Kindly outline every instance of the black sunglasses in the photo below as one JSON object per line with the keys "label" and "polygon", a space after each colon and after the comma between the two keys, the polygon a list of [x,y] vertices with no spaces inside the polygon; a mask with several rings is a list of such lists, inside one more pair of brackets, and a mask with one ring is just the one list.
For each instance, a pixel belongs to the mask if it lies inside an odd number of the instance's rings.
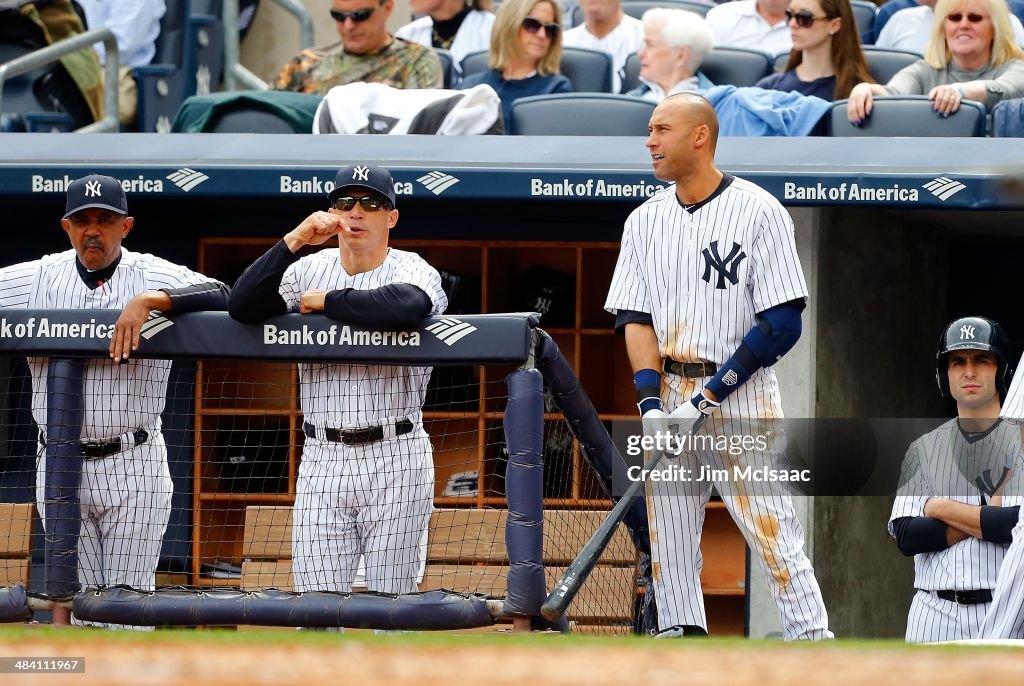
{"label": "black sunglasses", "polygon": [[522,22],[522,26],[529,34],[535,34],[543,28],[548,38],[553,40],[560,32],[561,26],[555,23],[544,23],[532,17],[525,17]]}
{"label": "black sunglasses", "polygon": [[[957,24],[961,22],[965,15],[962,13],[958,12],[947,15],[947,20],[955,24]],[[966,17],[969,23],[974,24],[982,22],[984,18],[981,14],[968,13]]]}
{"label": "black sunglasses", "polygon": [[334,201],[334,208],[341,211],[351,211],[355,206],[357,201],[365,211],[378,211],[382,209],[391,210],[392,208],[391,204],[387,199],[373,195],[357,197],[349,196],[343,196],[337,197]]}
{"label": "black sunglasses", "polygon": [[371,8],[366,8],[355,10],[350,12],[346,12],[331,8],[330,13],[335,22],[344,23],[345,19],[350,19],[355,23],[360,23],[369,19],[377,9],[383,5],[383,3]]}
{"label": "black sunglasses", "polygon": [[829,17],[816,17],[808,10],[800,10],[798,13],[788,9],[785,12],[786,22],[795,21],[798,27],[809,28],[817,21],[822,20],[827,20]]}

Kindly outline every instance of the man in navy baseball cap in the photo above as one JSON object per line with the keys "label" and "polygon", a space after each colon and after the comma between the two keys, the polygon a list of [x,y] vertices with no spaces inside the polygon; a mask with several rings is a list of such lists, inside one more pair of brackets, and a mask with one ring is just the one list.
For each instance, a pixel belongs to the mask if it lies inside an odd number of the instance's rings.
{"label": "man in navy baseball cap", "polygon": [[111,177],[97,174],[92,174],[72,182],[69,186],[67,192],[65,219],[79,210],[90,208],[106,209],[126,216],[128,212],[126,197],[120,182]]}
{"label": "man in navy baseball cap", "polygon": [[393,179],[389,171],[381,167],[359,164],[345,167],[339,170],[336,176],[335,187],[329,194],[328,198],[332,205],[338,197],[345,195],[347,191],[355,188],[362,188],[372,191],[388,200],[391,209],[395,208],[396,202]]}

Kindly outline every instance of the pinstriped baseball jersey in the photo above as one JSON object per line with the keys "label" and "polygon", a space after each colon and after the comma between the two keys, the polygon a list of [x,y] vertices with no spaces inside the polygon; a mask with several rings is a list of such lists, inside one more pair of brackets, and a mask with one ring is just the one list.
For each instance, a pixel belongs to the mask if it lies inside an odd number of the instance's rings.
{"label": "pinstriped baseball jersey", "polygon": [[[301,402],[306,421],[318,426],[345,428],[379,425],[385,420],[406,417],[416,421],[420,416],[432,367],[305,363],[299,365]],[[432,307],[430,314],[440,314],[447,308],[447,301],[438,272],[417,254],[390,248],[383,264],[374,270],[351,276],[345,271],[337,251],[328,249],[303,258],[289,266],[281,280],[280,294],[290,309],[296,310],[305,291],[312,289],[344,289],[369,290],[396,283],[411,284],[423,290],[431,299]],[[341,393],[336,390],[339,385],[345,386]],[[324,390],[323,384],[329,384],[329,390]]]}
{"label": "pinstriped baseball jersey", "polygon": [[776,199],[761,188],[745,180],[735,177],[726,189],[690,213],[677,199],[674,184],[659,192],[634,211],[626,222],[621,249],[604,309],[614,314],[621,310],[651,313],[662,356],[685,362],[709,361],[722,364],[731,357],[748,331],[757,324],[755,314],[779,304],[807,296],[807,290],[796,250],[792,218]]}
{"label": "pinstriped baseball jersey", "polygon": [[[1024,373],[1019,374],[1015,374],[1012,380],[1005,399],[1001,407],[1000,416],[1018,422],[1024,421]],[[1016,368],[1021,370],[1021,365],[1024,364],[1024,357],[1023,355]]]}
{"label": "pinstriped baseball jersey", "polygon": [[566,31],[563,36],[563,46],[602,51],[611,55],[613,63],[613,75],[612,92],[617,93],[621,90],[621,76],[628,57],[639,50],[643,45],[644,38],[643,23],[638,19],[624,14],[619,25],[605,36],[598,38],[588,30],[584,23]]}
{"label": "pinstriped baseball jersey", "polygon": [[[32,261],[0,269],[0,308],[79,309],[122,309],[133,297],[147,290],[172,289],[209,282],[210,278],[150,254],[135,253],[122,248],[120,260],[110,279],[92,290],[79,275],[75,251],[71,249]],[[171,361],[131,359],[120,366],[105,358],[89,360],[85,371],[82,440],[95,440],[111,438],[136,428],[156,426],[163,406]],[[46,359],[29,358],[33,382],[33,416],[40,427],[46,424]]]}
{"label": "pinstriped baseball jersey", "polygon": [[[1019,474],[1024,467],[1024,460],[1018,428],[1008,422],[1000,422],[983,435],[971,440],[961,430],[957,419],[953,419],[915,441],[908,450],[904,461],[901,479],[889,522],[889,533],[893,534],[892,522],[898,518],[923,516],[925,503],[930,497],[941,497],[976,506],[986,505],[1007,468],[1011,474]],[[926,590],[973,590],[994,588],[1006,545],[980,540],[972,536],[942,551],[915,555],[915,588]]]}

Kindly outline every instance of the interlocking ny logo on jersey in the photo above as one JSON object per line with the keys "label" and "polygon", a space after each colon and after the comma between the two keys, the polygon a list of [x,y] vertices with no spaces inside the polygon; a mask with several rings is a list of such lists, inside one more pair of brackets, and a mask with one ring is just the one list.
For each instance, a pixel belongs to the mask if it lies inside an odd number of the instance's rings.
{"label": "interlocking ny logo on jersey", "polygon": [[971,325],[963,325],[960,330],[960,340],[971,340],[975,339],[975,334],[976,328]]}
{"label": "interlocking ny logo on jersey", "polygon": [[353,180],[368,181],[369,168],[366,166],[358,166],[353,169]]}
{"label": "interlocking ny logo on jersey", "polygon": [[705,260],[705,268],[701,279],[710,284],[712,267],[719,273],[715,289],[726,289],[725,281],[727,280],[735,286],[738,282],[737,272],[741,263],[746,256],[739,243],[733,242],[730,252],[723,258],[720,254],[717,240],[703,250],[702,254]]}
{"label": "interlocking ny logo on jersey", "polygon": [[938,177],[922,185],[923,187],[943,202],[967,187],[963,184],[947,177]]}
{"label": "interlocking ny logo on jersey", "polygon": [[166,178],[172,182],[183,191],[188,192],[208,179],[208,176],[198,171],[188,168],[182,168],[170,174]]}
{"label": "interlocking ny logo on jersey", "polygon": [[425,328],[431,333],[448,346],[452,346],[458,341],[472,333],[478,330],[477,328],[468,323],[452,318],[445,318]]}
{"label": "interlocking ny logo on jersey", "polygon": [[85,193],[86,197],[102,197],[100,182],[98,181],[87,181],[86,184]]}
{"label": "interlocking ny logo on jersey", "polygon": [[423,185],[434,194],[439,196],[446,190],[460,181],[459,179],[451,175],[438,171],[431,171],[416,180]]}
{"label": "interlocking ny logo on jersey", "polygon": [[152,313],[149,320],[140,328],[140,335],[144,338],[148,340],[165,329],[170,328],[174,323],[165,317]]}

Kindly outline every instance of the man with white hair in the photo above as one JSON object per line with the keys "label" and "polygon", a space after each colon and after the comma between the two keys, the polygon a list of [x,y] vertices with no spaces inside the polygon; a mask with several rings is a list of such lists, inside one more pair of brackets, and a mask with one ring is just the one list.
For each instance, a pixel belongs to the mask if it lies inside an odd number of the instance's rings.
{"label": "man with white hair", "polygon": [[641,21],[624,13],[621,6],[621,0],[581,0],[580,5],[584,15],[584,23],[565,32],[563,38],[563,46],[603,51],[611,55],[613,62],[613,92],[619,93],[626,60],[631,54],[640,50],[644,39],[643,25]]}
{"label": "man with white hair", "polygon": [[715,45],[721,47],[732,47],[753,49],[776,55],[791,51],[792,43],[790,31],[785,13],[790,0],[737,0],[717,5],[708,11],[705,18],[713,34]]}
{"label": "man with white hair", "polygon": [[711,30],[704,18],[695,13],[679,9],[653,8],[644,13],[642,20],[644,35],[643,46],[639,52],[641,65],[640,78],[642,84],[626,94],[658,102],[671,95],[682,92],[698,92],[714,85],[697,70],[713,46],[714,40]]}

